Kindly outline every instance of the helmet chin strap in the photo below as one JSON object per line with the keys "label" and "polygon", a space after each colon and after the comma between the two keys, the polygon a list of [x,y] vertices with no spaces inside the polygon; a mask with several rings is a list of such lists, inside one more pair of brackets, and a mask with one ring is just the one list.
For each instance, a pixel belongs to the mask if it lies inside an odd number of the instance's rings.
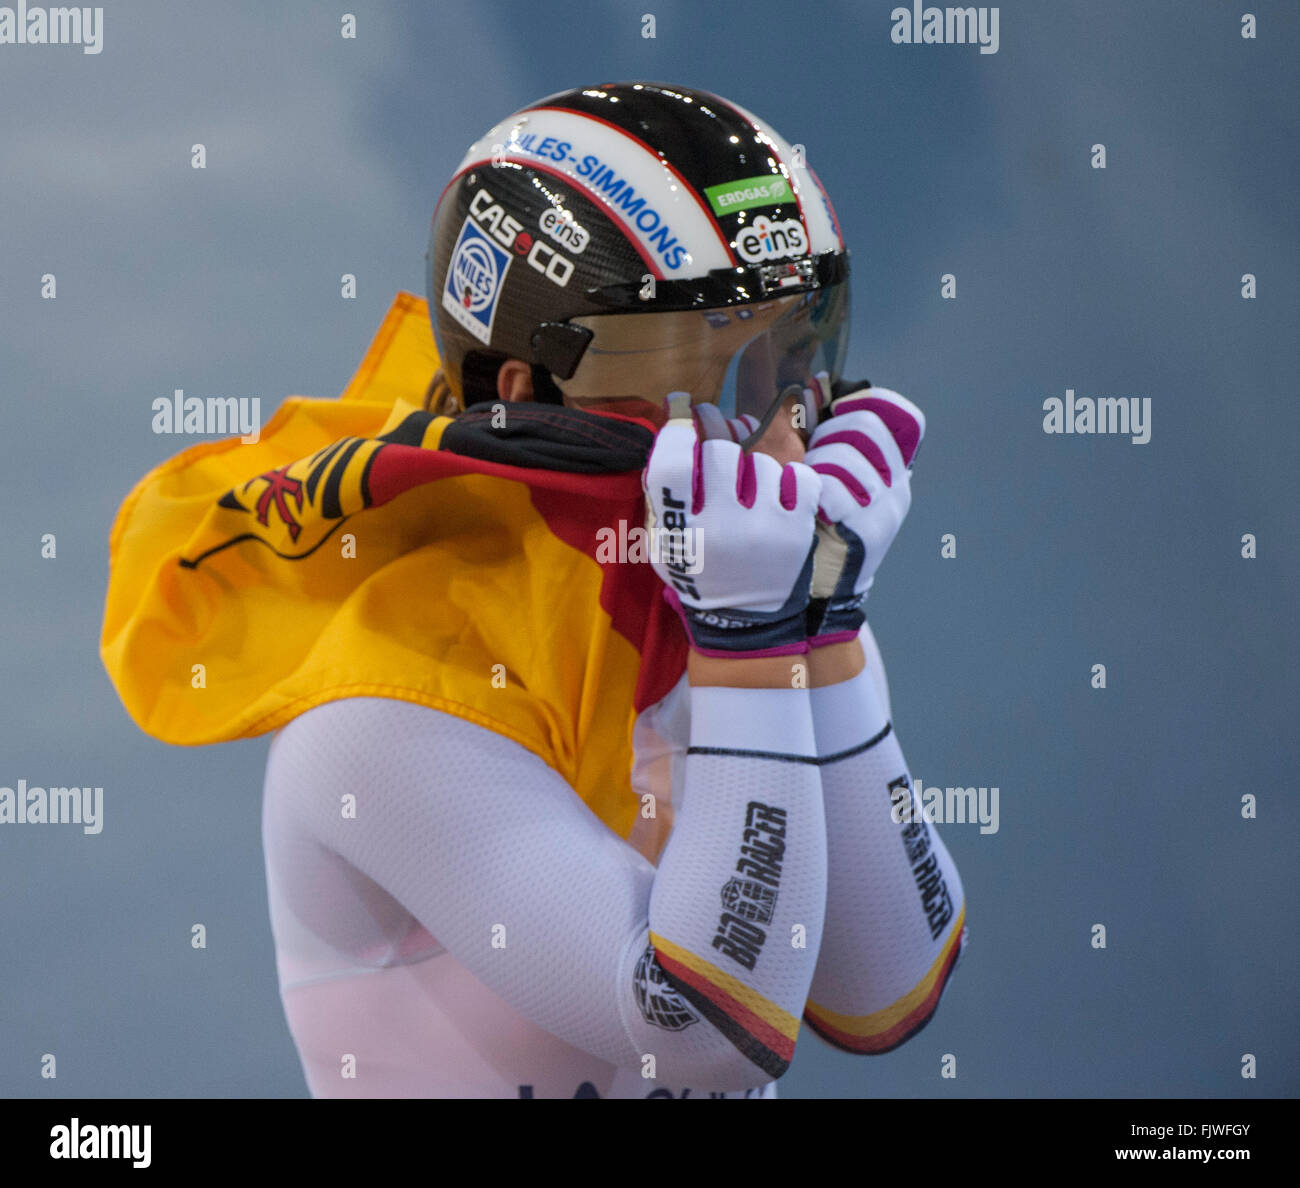
{"label": "helmet chin strap", "polygon": [[758,427],[747,437],[739,443],[743,451],[751,452],[758,442],[764,435],[785,403],[791,396],[802,397],[804,389],[801,384],[790,384],[785,387],[773,401],[759,421]]}
{"label": "helmet chin strap", "polygon": [[[790,398],[794,397],[807,407],[808,401],[803,399],[808,389],[802,384],[792,383],[785,386],[763,414],[755,431],[739,443],[745,452],[751,452],[768,430],[779,412]],[[826,410],[818,403],[814,403],[810,410],[811,423],[798,430],[806,441]],[[832,390],[841,383],[839,377],[832,375],[827,381],[827,388]],[[854,390],[869,384],[854,385]]]}

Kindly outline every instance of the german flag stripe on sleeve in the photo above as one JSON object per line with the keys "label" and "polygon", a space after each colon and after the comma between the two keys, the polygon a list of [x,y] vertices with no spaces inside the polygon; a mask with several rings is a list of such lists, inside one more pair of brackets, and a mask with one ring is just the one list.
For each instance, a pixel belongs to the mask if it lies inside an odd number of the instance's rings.
{"label": "german flag stripe on sleeve", "polygon": [[805,1005],[804,1018],[819,1036],[842,1050],[859,1054],[881,1054],[896,1048],[924,1027],[933,1015],[952,969],[960,953],[964,929],[965,907],[964,902],[947,942],[926,975],[916,987],[892,1005],[870,1015],[856,1016],[839,1014],[809,1000]]}
{"label": "german flag stripe on sleeve", "polygon": [[656,960],[673,986],[744,1055],[774,1079],[783,1075],[792,1061],[800,1020],[713,964],[651,932],[650,937]]}

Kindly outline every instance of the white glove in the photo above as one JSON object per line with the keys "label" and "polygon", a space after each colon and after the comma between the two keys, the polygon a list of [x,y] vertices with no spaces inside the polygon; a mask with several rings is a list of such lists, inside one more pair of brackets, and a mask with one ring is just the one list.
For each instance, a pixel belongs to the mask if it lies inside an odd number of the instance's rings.
{"label": "white glove", "polygon": [[670,420],[659,432],[643,475],[653,567],[666,586],[665,596],[681,616],[694,648],[705,655],[775,655],[807,651],[806,616],[816,543],[814,528],[821,482],[805,464],[782,465],[763,453],[744,453],[733,440],[700,439],[691,420]]}
{"label": "white glove", "polygon": [[[875,573],[910,508],[910,469],[925,431],[925,418],[917,406],[896,392],[879,387],[867,387],[837,398],[830,406],[830,415],[813,432],[804,461],[823,477],[816,530],[819,544],[811,594],[808,630],[811,647],[856,638],[865,619],[863,607]],[[822,372],[817,381],[826,393],[830,389]]]}

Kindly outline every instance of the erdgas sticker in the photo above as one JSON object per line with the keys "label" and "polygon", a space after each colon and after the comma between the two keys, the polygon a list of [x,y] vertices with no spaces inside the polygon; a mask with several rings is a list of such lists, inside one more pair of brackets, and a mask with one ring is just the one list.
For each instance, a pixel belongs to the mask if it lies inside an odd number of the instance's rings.
{"label": "erdgas sticker", "polygon": [[781,176],[769,174],[740,179],[707,187],[704,192],[715,214],[733,214],[748,209],[790,201],[792,197],[791,189],[787,181]]}

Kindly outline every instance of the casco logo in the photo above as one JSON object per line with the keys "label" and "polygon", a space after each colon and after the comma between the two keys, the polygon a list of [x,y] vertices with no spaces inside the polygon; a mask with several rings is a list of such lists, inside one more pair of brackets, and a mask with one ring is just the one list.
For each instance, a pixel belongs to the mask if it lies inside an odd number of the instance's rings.
{"label": "casco logo", "polygon": [[487,226],[493,238],[507,248],[511,247],[522,226],[517,220],[506,214],[500,204],[496,203],[490,193],[484,189],[478,189],[470,201],[470,213],[478,222]]}
{"label": "casco logo", "polygon": [[577,222],[570,211],[552,207],[546,207],[539,217],[539,225],[542,231],[566,247],[575,254],[581,254],[589,242],[589,232]]}
{"label": "casco logo", "polygon": [[774,223],[764,215],[758,215],[750,226],[740,229],[735,242],[736,250],[747,262],[754,263],[764,260],[804,254],[807,250],[807,238],[802,224],[797,218]]}
{"label": "casco logo", "polygon": [[574,264],[543,241],[534,239],[529,233],[524,231],[519,221],[505,213],[501,205],[495,202],[489,191],[481,189],[475,192],[470,204],[470,215],[486,228],[492,237],[505,248],[513,250],[517,255],[525,255],[530,266],[560,287],[566,286],[574,270]]}

